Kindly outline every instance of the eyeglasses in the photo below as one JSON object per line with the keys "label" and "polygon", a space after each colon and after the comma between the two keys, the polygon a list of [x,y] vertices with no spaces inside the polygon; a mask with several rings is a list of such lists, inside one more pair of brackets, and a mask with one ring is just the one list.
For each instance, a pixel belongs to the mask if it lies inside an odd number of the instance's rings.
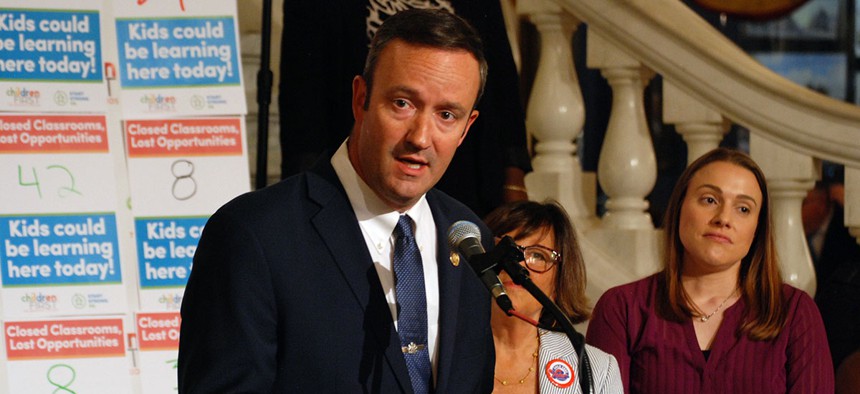
{"label": "eyeglasses", "polygon": [[535,273],[543,273],[548,271],[557,263],[561,263],[561,254],[554,250],[541,245],[523,246],[517,245],[518,249],[524,253],[526,268]]}

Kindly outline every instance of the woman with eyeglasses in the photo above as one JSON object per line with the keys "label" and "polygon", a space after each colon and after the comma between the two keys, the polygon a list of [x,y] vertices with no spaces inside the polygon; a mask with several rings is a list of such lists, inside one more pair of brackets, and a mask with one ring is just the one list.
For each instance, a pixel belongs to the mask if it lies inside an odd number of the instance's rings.
{"label": "woman with eyeglasses", "polygon": [[[521,201],[501,206],[487,216],[485,222],[497,237],[511,236],[523,252],[525,259],[522,263],[528,270],[531,280],[566,313],[574,325],[589,319],[588,302],[584,294],[586,277],[574,230],[564,209],[556,202],[539,203],[531,201]],[[491,320],[496,356],[494,393],[580,393],[576,352],[565,333],[540,329],[523,320],[510,317],[494,303]],[[614,357],[591,346],[585,346],[591,364],[593,393],[623,393],[618,365]],[[543,313],[542,305],[525,289],[513,283],[508,275],[503,272],[499,276],[517,312],[550,327],[560,327],[550,313]],[[565,376],[565,371],[571,371],[572,376]]]}

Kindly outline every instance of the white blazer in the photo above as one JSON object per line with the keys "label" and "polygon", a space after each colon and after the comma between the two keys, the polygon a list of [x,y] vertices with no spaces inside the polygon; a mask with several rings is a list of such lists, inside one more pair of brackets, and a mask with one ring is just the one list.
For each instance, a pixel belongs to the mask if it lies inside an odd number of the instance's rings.
{"label": "white blazer", "polygon": [[[567,336],[562,332],[539,330],[540,338],[540,347],[538,361],[538,375],[539,393],[544,394],[583,394],[580,387],[577,355]],[[591,389],[594,394],[623,394],[624,392],[617,360],[613,356],[587,344],[586,349],[590,362],[593,380]]]}

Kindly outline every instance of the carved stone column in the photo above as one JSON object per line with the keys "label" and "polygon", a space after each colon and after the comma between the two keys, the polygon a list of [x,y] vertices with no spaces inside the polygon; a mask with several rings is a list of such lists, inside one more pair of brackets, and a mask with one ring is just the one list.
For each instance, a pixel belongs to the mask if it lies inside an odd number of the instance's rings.
{"label": "carved stone column", "polygon": [[816,277],[802,224],[801,211],[802,200],[813,187],[821,167],[810,157],[787,149],[762,137],[754,130],[750,130],[750,145],[751,155],[765,173],[771,200],[774,238],[784,281],[807,292],[812,296],[816,289]]}
{"label": "carved stone column", "polygon": [[687,161],[688,165],[696,159],[711,150],[717,148],[727,130],[723,125],[723,120],[721,114],[713,110],[678,88],[670,81],[663,79],[663,119],[665,123],[675,124],[676,130],[683,138],[687,145],[688,150]]}
{"label": "carved stone column", "polygon": [[609,198],[606,204],[607,212],[603,218],[603,225],[610,228],[627,229],[648,229],[654,227],[647,211],[648,203],[645,198],[654,187],[657,176],[656,160],[653,145],[645,117],[643,99],[643,70],[641,64],[608,41],[599,36],[597,32],[589,30],[587,46],[587,63],[589,67],[600,69],[603,75],[608,81],[613,90],[613,102],[609,121],[598,164],[598,181]]}
{"label": "carved stone column", "polygon": [[541,200],[548,197],[556,199],[565,207],[572,218],[581,219],[593,216],[594,205],[588,206],[583,190],[594,190],[584,186],[582,170],[577,155],[577,147],[574,142],[583,129],[585,112],[580,87],[575,71],[570,39],[577,23],[572,17],[555,4],[545,0],[517,1],[517,13],[527,15],[540,34],[540,58],[527,109],[526,125],[530,133],[537,141],[534,147],[535,155],[532,163],[534,171],[526,176],[526,182],[531,200]]}

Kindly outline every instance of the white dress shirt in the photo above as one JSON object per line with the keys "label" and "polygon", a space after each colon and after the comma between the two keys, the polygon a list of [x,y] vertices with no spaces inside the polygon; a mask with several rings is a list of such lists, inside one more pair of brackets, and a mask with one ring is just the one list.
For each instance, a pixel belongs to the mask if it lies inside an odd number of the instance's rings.
{"label": "white dress shirt", "polygon": [[[397,310],[392,262],[394,241],[393,232],[401,213],[386,205],[358,175],[349,160],[346,140],[332,157],[331,163],[347,195],[355,214],[378,275],[396,327],[397,327]],[[438,339],[439,293],[437,259],[437,239],[436,226],[427,199],[423,195],[415,205],[402,214],[408,214],[415,223],[415,238],[421,253],[427,302],[428,334],[428,347],[434,380],[436,375],[436,360]]]}

